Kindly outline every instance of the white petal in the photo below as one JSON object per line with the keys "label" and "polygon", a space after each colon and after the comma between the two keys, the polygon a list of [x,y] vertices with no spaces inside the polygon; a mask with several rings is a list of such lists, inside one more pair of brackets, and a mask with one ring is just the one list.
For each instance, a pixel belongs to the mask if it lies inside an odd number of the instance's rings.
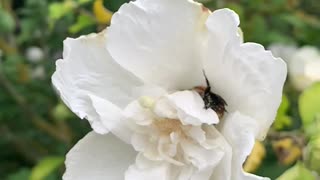
{"label": "white petal", "polygon": [[125,174],[125,180],[174,180],[170,178],[170,164],[168,163],[155,161],[151,161],[145,158],[141,154],[137,156],[136,163],[133,165],[129,167]]}
{"label": "white petal", "polygon": [[205,59],[204,66],[205,71],[212,87],[212,91],[220,95],[228,104],[227,108],[228,112],[232,112],[238,110],[242,113],[249,115],[259,121],[259,138],[262,139],[275,117],[279,105],[281,101],[282,89],[286,76],[286,65],[280,58],[274,58],[270,52],[265,50],[262,45],[251,43],[241,44],[238,33],[239,18],[233,11],[224,9],[213,12],[209,17],[207,21],[207,25],[209,32],[209,39],[207,53],[207,59]]}
{"label": "white petal", "polygon": [[130,130],[129,125],[126,118],[123,114],[123,111],[118,107],[113,104],[109,101],[103,99],[93,95],[89,95],[92,105],[95,109],[101,120],[103,127],[106,127],[108,131],[112,132],[112,133],[125,142],[129,144],[130,144],[130,140],[133,132]]}
{"label": "white petal", "polygon": [[183,167],[178,177],[179,178],[174,179],[174,180],[178,179],[176,180],[209,180],[209,179],[212,174],[212,170],[214,170],[210,167],[205,169],[200,170],[196,168],[193,166],[187,166]]}
{"label": "white petal", "polygon": [[222,158],[223,158],[224,154],[223,150],[218,147],[213,149],[207,149],[197,144],[193,143],[190,141],[185,141],[181,142],[181,148],[183,149],[185,157],[191,163],[200,170],[203,170],[209,168],[213,169],[216,165],[218,165]]}
{"label": "white petal", "polygon": [[225,155],[223,157],[220,161],[220,162],[214,169],[211,176],[210,180],[219,180],[223,179],[227,180],[234,180],[232,179],[231,179],[232,173],[232,149],[229,145],[225,145],[224,148]]}
{"label": "white petal", "polygon": [[255,135],[257,130],[256,127],[256,123],[251,117],[243,115],[238,112],[228,114],[228,115],[223,123],[221,128],[221,132],[226,139],[232,147],[232,174],[231,179],[244,180],[252,179],[253,180],[264,179],[264,178],[256,176],[251,175],[243,171],[242,166],[247,157],[251,152],[253,148],[255,141]]}
{"label": "white petal", "polygon": [[190,130],[185,131],[186,135],[194,140],[200,144],[204,142],[206,140],[206,136],[205,131],[202,130],[201,126],[193,126],[188,129]]}
{"label": "white petal", "polygon": [[129,118],[137,124],[143,126],[150,125],[155,117],[154,116],[150,109],[142,107],[139,103],[138,101],[133,101],[125,108],[124,112],[126,117]]}
{"label": "white petal", "polygon": [[81,118],[87,118],[96,132],[102,133],[106,133],[107,129],[102,126],[100,117],[92,106],[89,95],[94,95],[110,101],[114,104],[120,107],[124,107],[127,103],[133,99],[130,94],[132,87],[140,86],[141,84],[139,80],[116,63],[110,56],[105,47],[105,43],[106,39],[103,32],[99,34],[93,34],[75,39],[68,38],[64,42],[64,50],[63,59],[58,60],[56,63],[57,68],[56,71],[52,77],[53,84],[60,94],[61,97],[68,107]]}
{"label": "white petal", "polygon": [[66,160],[66,171],[63,177],[64,180],[86,180],[90,179],[95,180],[103,180],[107,179],[118,180],[123,180],[126,169],[134,162],[136,156],[136,152],[129,146],[122,142],[117,138],[110,134],[103,135],[97,134],[95,132],[91,132],[87,135],[74,146],[67,155]]}
{"label": "white petal", "polygon": [[200,35],[203,30],[205,20],[210,12],[203,10],[203,6],[192,1],[180,0],[140,0],[124,4],[113,16],[111,25],[108,29],[108,37],[107,47],[111,55],[119,64],[135,74],[146,82],[153,83],[172,90],[185,89],[190,89],[198,85],[203,82],[202,67],[200,56],[199,47],[201,42]]}
{"label": "white petal", "polygon": [[146,96],[154,98],[157,98],[163,95],[167,94],[167,91],[159,86],[149,85],[151,84],[145,84],[145,85],[137,87],[132,90],[133,95],[136,97]]}
{"label": "white petal", "polygon": [[170,100],[166,98],[160,98],[156,103],[154,108],[154,112],[157,116],[165,118],[174,119],[178,119],[177,110],[172,106]]}
{"label": "white petal", "polygon": [[232,169],[232,148],[223,136],[216,128],[215,126],[210,125],[206,125],[202,127],[205,130],[206,134],[206,141],[201,144],[204,147],[208,149],[209,148],[215,148],[219,149],[220,147],[220,151],[224,152],[224,154],[222,158],[218,164],[214,167],[210,180],[222,180],[220,179],[230,180]]}
{"label": "white petal", "polygon": [[[218,48],[216,43],[209,43],[208,54],[204,68],[212,87],[212,91],[220,95],[228,104],[227,108],[228,112],[240,111],[242,113],[250,116],[258,121],[259,139],[263,139],[267,131],[274,119],[281,100],[283,84],[286,78],[286,65],[281,59],[273,57],[270,51],[266,51],[261,45],[253,43],[240,44],[238,38],[228,41],[227,37],[228,44],[221,44]],[[224,21],[213,24],[218,29],[226,28],[226,32],[220,32],[223,37],[227,31],[231,37],[236,37],[238,24],[234,17],[234,13],[223,13],[225,17]],[[217,56],[209,52],[209,50],[217,48],[219,51],[224,53],[220,56]],[[225,25],[234,24],[231,27]],[[215,39],[211,39],[208,41],[215,41]],[[209,32],[214,34],[217,32]],[[209,46],[213,44],[215,46]]]}
{"label": "white petal", "polygon": [[183,124],[196,125],[200,125],[205,123],[208,124],[215,124],[219,122],[219,119],[217,115],[211,108],[207,109],[204,108],[204,103],[201,97],[197,92],[191,91],[181,91],[173,94],[168,95],[168,98],[171,102],[178,110],[178,114],[179,118]]}
{"label": "white petal", "polygon": [[[215,11],[207,18],[206,24],[208,31],[208,38],[207,53],[206,51],[208,57],[207,61],[214,61],[221,62],[223,58],[225,52],[225,48],[226,48],[229,42],[240,43],[241,41],[241,37],[239,33],[240,32],[238,27],[240,23],[238,15],[233,11],[229,9],[220,9]],[[208,73],[207,71],[212,71],[220,68],[221,67],[213,67],[215,68],[213,69],[209,69],[205,72]],[[205,67],[207,65],[206,63],[210,63],[205,61]]]}
{"label": "white petal", "polygon": [[149,145],[150,147],[149,140],[150,137],[148,137],[145,135],[137,133],[134,133],[131,138],[131,143],[135,150],[141,152],[142,152],[146,151],[146,147],[147,149]]}

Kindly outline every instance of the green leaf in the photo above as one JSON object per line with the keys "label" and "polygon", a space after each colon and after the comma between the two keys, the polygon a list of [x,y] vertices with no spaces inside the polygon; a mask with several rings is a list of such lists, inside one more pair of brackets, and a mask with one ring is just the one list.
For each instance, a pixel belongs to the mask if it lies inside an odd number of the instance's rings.
{"label": "green leaf", "polygon": [[42,180],[46,177],[48,176],[63,164],[64,160],[64,158],[60,156],[50,156],[43,159],[33,168],[31,173],[30,180]]}
{"label": "green leaf", "polygon": [[281,176],[276,179],[279,180],[311,180],[315,180],[315,178],[310,170],[309,170],[300,162],[299,161],[296,165],[284,172]]}
{"label": "green leaf", "polygon": [[311,124],[311,127],[317,116],[319,116],[320,112],[320,82],[314,84],[303,92],[300,96],[299,99],[299,112],[302,119],[302,122],[304,126],[304,128],[308,128]]}
{"label": "green leaf", "polygon": [[79,17],[78,15],[77,21],[76,23],[72,25],[69,29],[69,32],[74,34],[80,31],[85,28],[94,24],[95,24],[94,19],[91,17],[87,15],[80,15]]}

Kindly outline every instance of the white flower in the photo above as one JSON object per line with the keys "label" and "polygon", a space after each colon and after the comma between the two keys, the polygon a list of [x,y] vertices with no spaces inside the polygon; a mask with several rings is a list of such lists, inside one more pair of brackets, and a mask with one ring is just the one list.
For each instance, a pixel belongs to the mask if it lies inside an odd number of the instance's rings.
{"label": "white flower", "polygon": [[[87,118],[94,130],[81,140],[67,155],[65,180],[118,180],[122,179],[131,180],[222,180],[258,180],[263,178],[243,172],[242,165],[252,148],[256,139],[263,139],[274,118],[281,99],[283,85],[286,75],[286,67],[284,61],[275,58],[260,45],[253,43],[243,43],[238,33],[239,18],[233,11],[226,9],[217,10],[212,13],[201,5],[190,0],[139,0],[124,5],[114,14],[110,27],[104,32],[81,37],[77,39],[67,39],[64,43],[64,60],[57,60],[57,69],[52,78],[53,84],[68,107],[81,118]],[[211,93],[202,91],[208,87],[203,72],[204,71],[211,85]],[[211,98],[202,97],[209,94]],[[222,111],[224,106],[228,112]],[[205,108],[208,104],[211,108]]]}
{"label": "white flower", "polygon": [[44,53],[42,49],[38,47],[34,46],[30,46],[32,47],[27,48],[26,53],[26,57],[30,62],[37,63],[42,61],[44,57]]}
{"label": "white flower", "polygon": [[269,48],[276,57],[280,57],[284,59],[288,65],[288,69],[289,73],[290,81],[296,89],[301,91],[303,90],[315,82],[320,81],[320,51],[315,47],[310,46],[306,46],[299,48],[292,45],[280,44],[272,44]]}
{"label": "white flower", "polygon": [[302,91],[303,90],[315,82],[320,81],[320,53],[318,49],[314,47],[309,46],[305,46],[297,50],[288,64],[289,74],[290,79],[293,84],[297,89]]}

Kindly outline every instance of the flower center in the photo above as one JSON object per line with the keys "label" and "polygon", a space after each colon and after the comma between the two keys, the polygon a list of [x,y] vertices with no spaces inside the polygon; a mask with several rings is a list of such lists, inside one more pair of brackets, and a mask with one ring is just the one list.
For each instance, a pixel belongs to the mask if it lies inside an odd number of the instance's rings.
{"label": "flower center", "polygon": [[[210,125],[210,121],[204,120],[207,118],[216,118],[211,110],[207,111],[202,109],[202,107],[196,106],[192,103],[201,101],[198,96],[195,96],[199,99],[192,99],[190,106],[185,105],[188,101],[183,100],[188,95],[195,94],[195,92],[185,91],[187,92],[180,92],[156,98],[145,96],[141,97],[136,101],[129,105],[126,110],[128,119],[131,123],[130,127],[134,133],[131,141],[136,150],[142,153],[146,158],[157,161],[162,160],[177,166],[183,166],[187,164],[192,164],[197,167],[206,166],[203,162],[207,161],[191,153],[195,150],[201,150],[215,153],[217,145],[214,143],[218,136],[218,134],[212,135],[212,131],[214,131],[216,127]],[[195,113],[193,112],[208,112],[209,116],[202,116],[198,117],[200,113]],[[191,108],[193,108],[190,113],[185,112]],[[182,102],[178,103],[177,100],[181,100]],[[197,118],[203,118],[202,121]],[[132,122],[137,124],[131,124]]]}
{"label": "flower center", "polygon": [[180,132],[182,131],[181,126],[182,126],[181,121],[174,119],[159,119],[154,121],[153,124],[160,133],[160,134],[167,135],[168,135],[173,132]]}

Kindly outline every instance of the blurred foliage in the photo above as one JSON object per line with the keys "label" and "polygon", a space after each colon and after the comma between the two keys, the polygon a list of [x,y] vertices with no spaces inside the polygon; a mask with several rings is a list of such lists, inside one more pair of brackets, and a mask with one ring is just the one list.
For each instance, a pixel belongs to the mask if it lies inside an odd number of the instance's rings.
{"label": "blurred foliage", "polygon": [[296,142],[294,138],[288,137],[284,137],[286,138],[283,138],[273,142],[272,147],[273,145],[273,149],[276,154],[278,158],[279,163],[281,163],[284,165],[290,165],[297,161],[301,156],[302,154],[302,149],[298,142]]}
{"label": "blurred foliage", "polygon": [[60,156],[56,156],[58,157],[46,157],[41,160],[34,168],[33,166],[32,172],[30,176],[30,180],[40,180],[44,179],[49,175],[56,169],[63,164],[64,160],[64,158]]}
{"label": "blurred foliage", "polygon": [[313,174],[301,163],[297,163],[297,164],[288,170],[278,178],[276,179],[279,180],[315,180],[315,178]]}
{"label": "blurred foliage", "polygon": [[290,103],[289,102],[288,97],[284,94],[282,97],[282,101],[278,110],[276,118],[274,123],[273,124],[273,128],[276,130],[282,130],[282,129],[290,127],[292,125],[292,121],[291,117],[287,115],[287,112],[289,108]]}
{"label": "blurred foliage", "polygon": [[254,172],[258,169],[262,162],[265,157],[266,153],[266,150],[264,146],[260,141],[256,141],[252,151],[250,155],[247,158],[243,167],[243,168],[246,172],[250,172],[250,173]]}
{"label": "blurred foliage", "polygon": [[300,95],[299,102],[299,110],[301,117],[303,125],[308,136],[309,135],[310,136],[316,133],[320,133],[319,131],[320,125],[320,95],[319,97],[320,91],[320,83],[315,83],[314,85],[307,89]]}
{"label": "blurred foliage", "polygon": [[[0,179],[11,180],[52,180],[61,179],[64,170],[63,159],[68,150],[82,137],[90,130],[88,123],[80,120],[67,109],[59,100],[51,85],[51,76],[55,69],[55,60],[61,58],[63,46],[62,42],[67,37],[77,37],[81,35],[103,30],[109,24],[113,13],[124,3],[129,0],[0,0],[0,146]],[[315,173],[320,171],[320,147],[319,143],[320,131],[320,91],[318,83],[301,93],[296,90],[287,82],[285,87],[283,100],[274,125],[265,141],[256,146],[252,156],[246,160],[245,169],[275,179],[315,179]],[[311,45],[320,48],[320,4],[318,0],[202,0],[205,6],[213,10],[225,7],[235,10],[240,16],[242,29],[245,41],[257,42],[267,46],[273,43],[287,43],[299,45]]]}

